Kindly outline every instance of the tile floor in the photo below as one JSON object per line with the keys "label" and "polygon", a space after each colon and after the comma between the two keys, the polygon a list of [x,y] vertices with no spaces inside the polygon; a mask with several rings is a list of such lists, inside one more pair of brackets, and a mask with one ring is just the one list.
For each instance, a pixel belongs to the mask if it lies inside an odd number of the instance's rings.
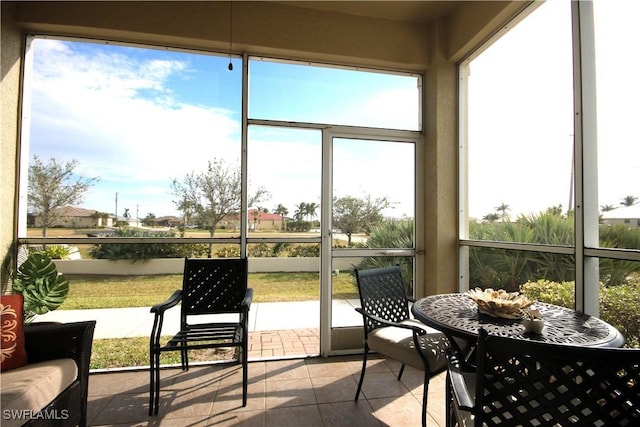
{"label": "tile floor", "polygon": [[[149,375],[148,370],[92,373],[89,380],[89,401],[88,424],[95,426],[245,426],[419,426],[421,418],[422,372],[407,367],[401,381],[396,380],[399,364],[374,357],[369,361],[362,394],[358,402],[353,400],[361,367],[361,356],[337,356],[326,358],[308,358],[277,360],[257,360],[249,362],[249,382],[247,407],[241,407],[241,370],[239,365],[225,365],[219,364],[194,366],[186,373],[177,368],[164,369],[161,374],[161,393],[159,415],[148,417],[148,397]],[[445,373],[432,377],[429,389],[428,410],[428,426],[444,426],[444,383]]]}

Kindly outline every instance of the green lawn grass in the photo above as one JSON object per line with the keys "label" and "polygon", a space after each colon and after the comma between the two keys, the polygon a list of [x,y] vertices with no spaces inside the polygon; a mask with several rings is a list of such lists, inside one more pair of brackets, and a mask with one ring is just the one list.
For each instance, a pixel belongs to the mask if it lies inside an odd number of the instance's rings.
{"label": "green lawn grass", "polygon": [[[164,301],[176,290],[181,288],[182,275],[156,275],[134,276],[108,275],[65,275],[69,281],[70,288],[68,297],[59,309],[65,310],[131,307],[148,307]],[[319,299],[319,273],[250,273],[248,281],[249,285],[254,291],[253,302],[284,302],[314,300]],[[333,298],[359,298],[354,279],[351,274],[343,274],[333,277]]]}

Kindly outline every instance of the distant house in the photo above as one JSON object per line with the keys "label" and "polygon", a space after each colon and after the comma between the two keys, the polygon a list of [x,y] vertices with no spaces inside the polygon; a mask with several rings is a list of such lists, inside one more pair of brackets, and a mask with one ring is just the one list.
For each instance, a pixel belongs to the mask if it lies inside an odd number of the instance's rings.
{"label": "distant house", "polygon": [[179,227],[183,225],[183,219],[176,216],[163,216],[155,219],[156,224],[159,226],[169,227],[171,228],[175,227]]}
{"label": "distant house", "polygon": [[603,219],[603,223],[612,225],[617,224],[622,224],[635,227],[640,227],[640,204],[627,207],[620,207],[611,211],[606,212],[602,214]]}
{"label": "distant house", "polygon": [[280,231],[282,228],[283,218],[280,214],[267,213],[259,211],[255,209],[248,210],[248,225],[249,230],[256,231]]}
{"label": "distant house", "polygon": [[[50,227],[81,228],[113,227],[114,218],[113,215],[102,213],[96,210],[87,209],[74,206],[67,206],[52,210],[57,218],[54,224],[49,224]],[[33,215],[30,224],[35,227],[42,227],[43,223],[40,215]]]}

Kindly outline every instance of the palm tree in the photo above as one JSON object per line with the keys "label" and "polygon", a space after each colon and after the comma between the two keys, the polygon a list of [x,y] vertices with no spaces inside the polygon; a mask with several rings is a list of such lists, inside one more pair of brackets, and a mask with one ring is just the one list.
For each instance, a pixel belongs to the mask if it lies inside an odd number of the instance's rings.
{"label": "palm tree", "polygon": [[609,212],[614,210],[618,208],[617,207],[609,204],[610,205],[602,205],[600,206],[601,212]]}
{"label": "palm tree", "polygon": [[502,219],[504,220],[507,216],[506,212],[511,208],[503,202],[501,205],[495,208],[497,212],[500,212],[501,214]]}
{"label": "palm tree", "polygon": [[629,207],[637,204],[638,202],[638,197],[630,195],[629,195],[625,197],[624,197],[620,203],[622,205],[626,207]]}
{"label": "palm tree", "polygon": [[319,206],[317,203],[307,203],[306,206],[306,215],[308,216],[309,220],[313,220],[317,216],[316,212]]}
{"label": "palm tree", "polygon": [[298,221],[302,221],[307,212],[307,204],[304,202],[299,203],[301,204],[296,205],[296,210],[294,213],[294,218]]}
{"label": "palm tree", "polygon": [[285,223],[285,217],[288,213],[289,212],[287,208],[283,205],[282,204],[278,204],[278,206],[274,209],[274,213],[280,215],[281,217],[281,229],[282,231],[286,230]]}

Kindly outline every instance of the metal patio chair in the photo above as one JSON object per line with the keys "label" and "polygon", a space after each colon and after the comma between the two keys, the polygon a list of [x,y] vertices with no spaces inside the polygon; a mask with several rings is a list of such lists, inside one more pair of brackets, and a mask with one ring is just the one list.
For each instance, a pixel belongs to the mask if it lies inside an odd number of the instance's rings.
{"label": "metal patio chair", "polygon": [[[166,301],[151,308],[151,312],[155,314],[150,340],[150,382],[149,415],[157,414],[159,407],[160,375],[160,356],[162,352],[181,351],[182,370],[189,370],[188,350],[234,347],[240,350],[236,362],[242,364],[243,388],[242,406],[246,406],[247,398],[247,370],[248,316],[253,294],[253,290],[247,286],[248,267],[247,259],[185,259],[182,291],[178,290]],[[167,343],[162,343],[162,328],[166,311],[181,302],[180,317],[180,330]],[[196,323],[201,315],[225,315],[220,321],[212,321],[212,316],[202,323]],[[229,314],[235,320],[229,321]]]}
{"label": "metal patio chair", "polygon": [[445,350],[449,343],[443,334],[410,317],[409,307],[412,300],[406,296],[406,288],[399,265],[391,267],[362,270],[355,269],[355,273],[362,307],[355,309],[363,315],[364,327],[364,348],[362,370],[355,397],[357,402],[364,381],[368,352],[372,350],[388,358],[396,360],[402,363],[398,376],[400,381],[406,364],[424,372],[423,400],[422,409],[422,426],[426,425],[427,396],[430,377],[446,368]]}
{"label": "metal patio chair", "polygon": [[640,425],[640,350],[605,347],[592,347],[552,344],[491,335],[481,328],[478,339],[475,367],[470,367],[453,352],[449,351],[446,400],[450,403],[447,416],[447,425],[470,426],[556,426],[560,425],[585,426],[623,426]]}

